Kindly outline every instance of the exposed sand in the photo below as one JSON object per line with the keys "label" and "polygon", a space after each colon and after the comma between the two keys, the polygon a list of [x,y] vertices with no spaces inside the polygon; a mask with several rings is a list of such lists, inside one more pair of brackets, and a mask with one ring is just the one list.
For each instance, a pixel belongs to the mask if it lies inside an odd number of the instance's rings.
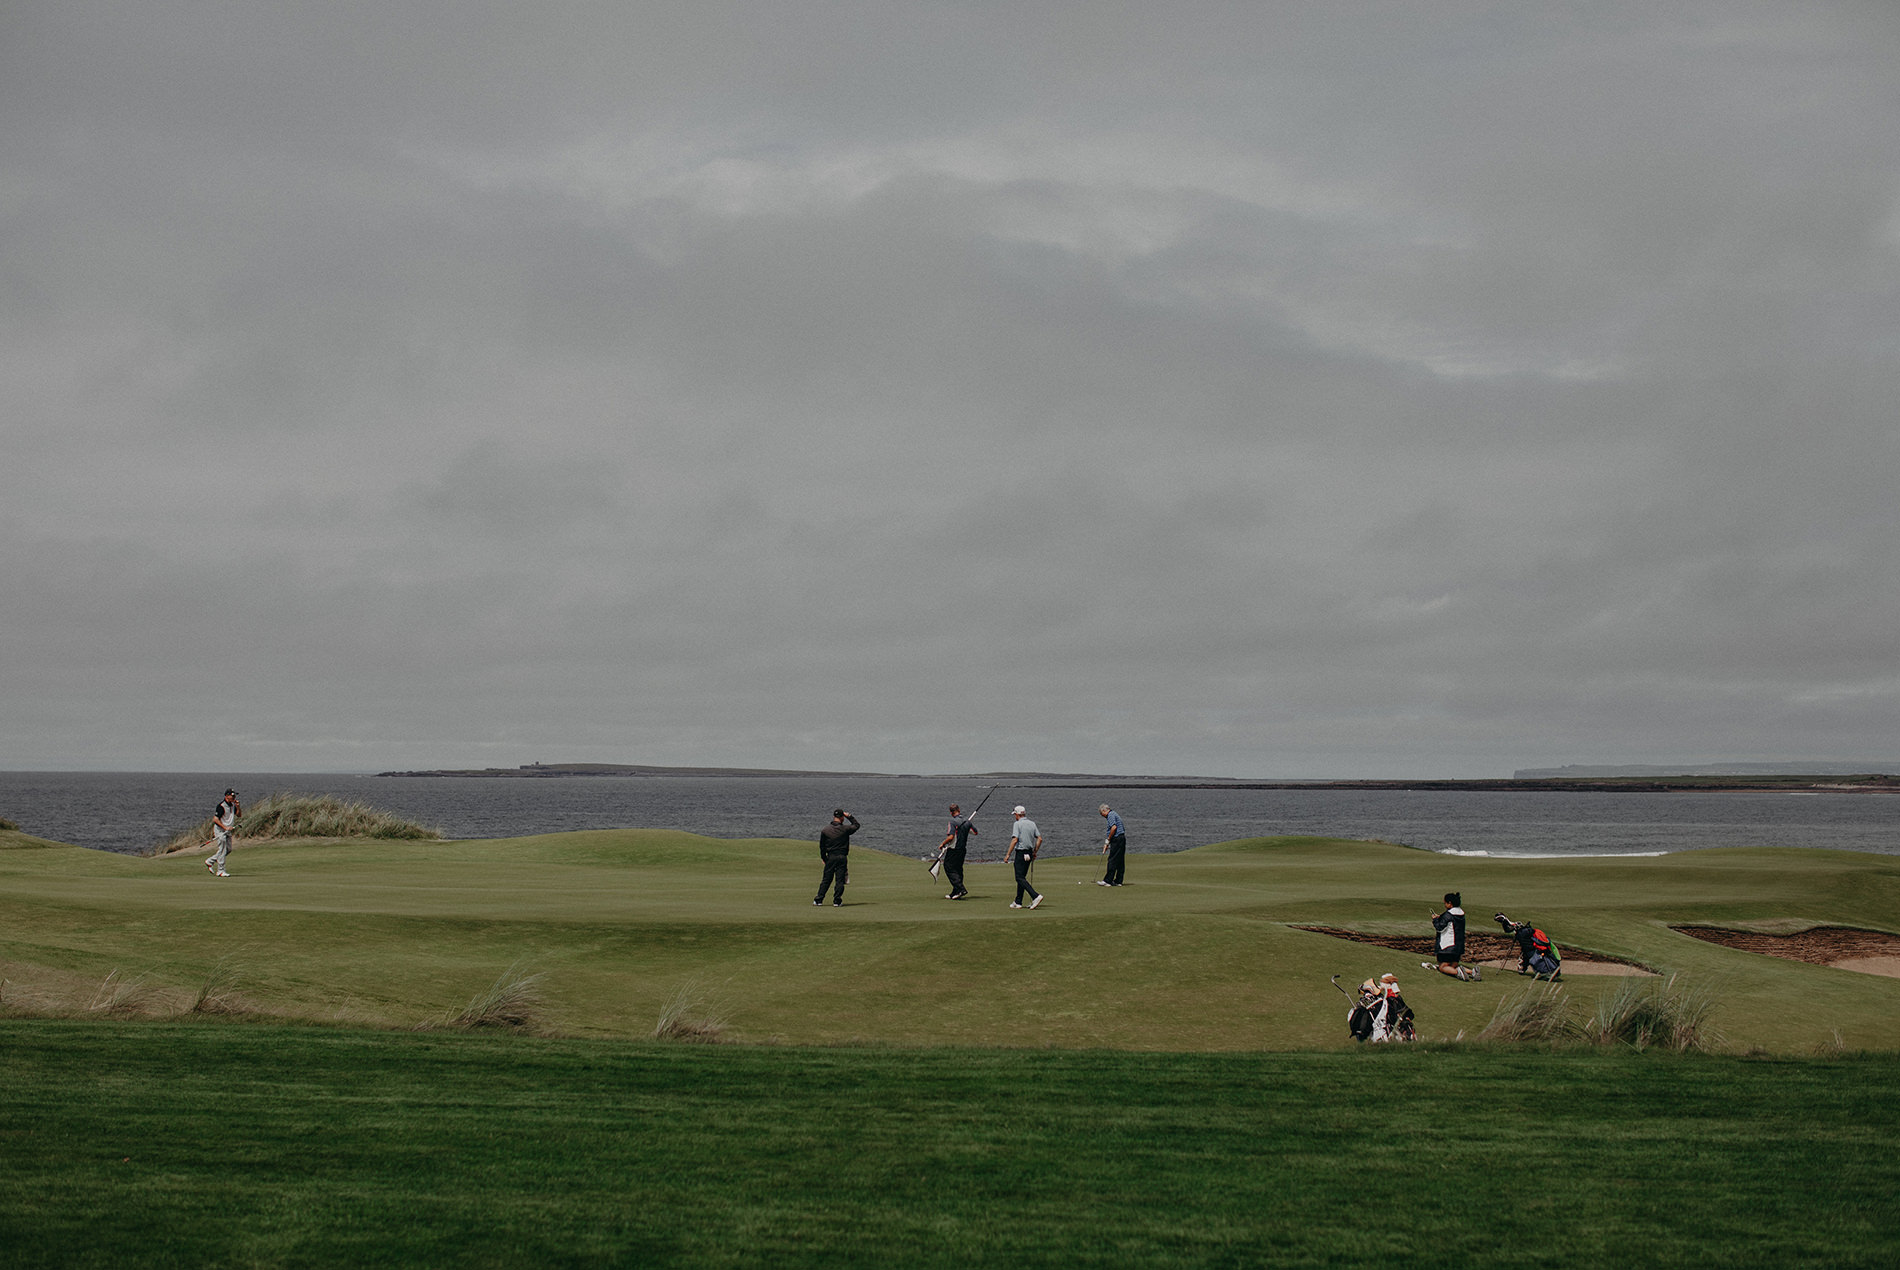
{"label": "exposed sand", "polygon": [[1822,926],[1786,933],[1697,926],[1678,926],[1670,928],[1690,937],[1736,949],[1858,972],[1900,978],[1900,935],[1867,929]]}
{"label": "exposed sand", "polygon": [[1828,963],[1835,968],[1883,976],[1900,978],[1900,956],[1877,956],[1848,958]]}
{"label": "exposed sand", "polygon": [[[1391,949],[1421,960],[1434,960],[1436,944],[1434,938],[1381,935],[1330,927],[1301,925],[1297,929]],[[1514,973],[1519,963],[1518,944],[1502,935],[1467,931],[1467,960],[1484,968]],[[1634,976],[1656,973],[1647,967],[1613,956],[1565,948],[1560,944],[1563,974]]]}

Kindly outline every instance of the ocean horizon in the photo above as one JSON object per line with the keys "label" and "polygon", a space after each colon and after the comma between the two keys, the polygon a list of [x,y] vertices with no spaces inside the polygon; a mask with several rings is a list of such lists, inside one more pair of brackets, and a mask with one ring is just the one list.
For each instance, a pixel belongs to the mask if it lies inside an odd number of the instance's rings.
{"label": "ocean horizon", "polygon": [[335,794],[438,829],[451,838],[501,838],[570,831],[621,828],[677,829],[716,838],[813,838],[834,807],[845,806],[865,824],[854,843],[895,854],[923,856],[942,839],[949,801],[973,809],[993,783],[995,792],[978,817],[977,859],[1001,855],[1013,804],[1023,803],[1042,831],[1050,855],[1080,855],[1099,851],[1104,801],[1126,818],[1131,853],[1168,852],[1243,838],[1295,835],[1383,841],[1451,855],[1517,857],[1654,854],[1721,847],[1768,846],[1900,853],[1900,798],[1852,791],[1693,791],[1647,792],[1306,787],[1256,788],[1224,781],[1171,789],[1166,782],[1201,778],[1113,778],[1114,784],[1071,783],[1069,776],[996,783],[976,777],[781,775],[709,776],[542,776],[522,779],[341,773],[45,772],[0,772],[0,814],[29,834],[101,850],[140,854],[208,816],[228,784],[250,801],[275,792]]}

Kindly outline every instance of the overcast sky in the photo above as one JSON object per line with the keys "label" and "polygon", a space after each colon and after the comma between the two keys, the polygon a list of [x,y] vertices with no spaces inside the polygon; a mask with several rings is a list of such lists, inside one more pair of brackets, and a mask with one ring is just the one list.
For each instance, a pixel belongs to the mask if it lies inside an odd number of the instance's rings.
{"label": "overcast sky", "polygon": [[1900,758],[1900,7],[1890,3],[848,3],[213,3],[10,0],[0,24],[0,768],[327,771],[579,761],[953,772],[1017,769],[1250,776],[1487,776],[1556,763]]}

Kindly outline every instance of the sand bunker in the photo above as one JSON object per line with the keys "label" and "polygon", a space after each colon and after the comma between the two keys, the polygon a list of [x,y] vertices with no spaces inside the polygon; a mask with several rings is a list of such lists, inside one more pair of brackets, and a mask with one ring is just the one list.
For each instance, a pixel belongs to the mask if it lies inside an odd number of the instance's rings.
{"label": "sand bunker", "polygon": [[[1302,930],[1394,950],[1421,961],[1435,960],[1435,939],[1431,937],[1412,937],[1381,935],[1323,926],[1295,926]],[[1656,972],[1637,963],[1608,955],[1569,949],[1559,944],[1564,975],[1648,975]],[[1466,960],[1486,968],[1513,971],[1521,964],[1517,943],[1500,935],[1467,932]]]}
{"label": "sand bunker", "polygon": [[1859,972],[1900,978],[1900,935],[1864,929],[1822,926],[1786,934],[1697,926],[1672,926],[1672,930],[1697,939],[1740,950]]}

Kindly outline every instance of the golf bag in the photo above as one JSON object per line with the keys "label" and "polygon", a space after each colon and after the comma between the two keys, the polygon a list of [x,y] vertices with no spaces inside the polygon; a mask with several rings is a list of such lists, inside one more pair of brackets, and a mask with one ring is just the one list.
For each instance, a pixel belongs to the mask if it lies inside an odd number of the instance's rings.
{"label": "golf bag", "polygon": [[1359,996],[1348,1015],[1349,1032],[1356,1041],[1378,1043],[1391,1041],[1406,1042],[1416,1041],[1413,1012],[1396,992],[1387,995],[1374,981],[1368,980],[1360,986]]}
{"label": "golf bag", "polygon": [[1557,979],[1561,974],[1561,954],[1546,933],[1528,923],[1515,922],[1499,912],[1495,917],[1505,932],[1514,938],[1520,949],[1520,974],[1529,973],[1540,979]]}

